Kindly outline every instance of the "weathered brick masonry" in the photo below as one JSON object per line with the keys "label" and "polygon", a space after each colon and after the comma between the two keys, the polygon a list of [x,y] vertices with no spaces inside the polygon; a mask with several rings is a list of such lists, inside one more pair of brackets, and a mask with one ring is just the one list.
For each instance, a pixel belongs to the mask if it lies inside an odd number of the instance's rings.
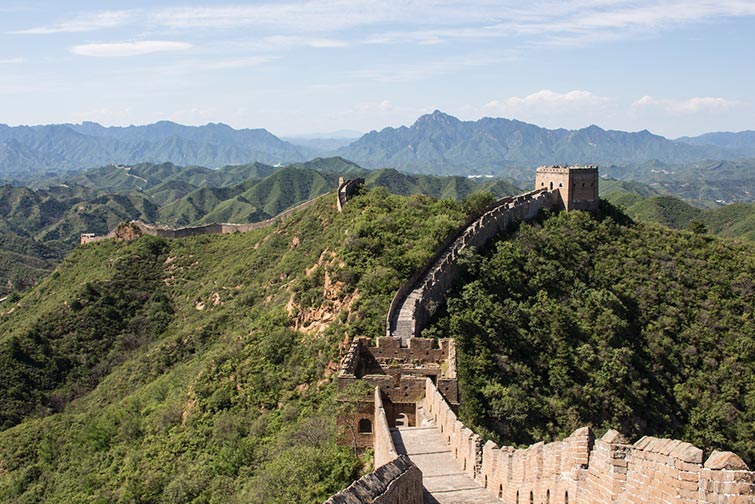
{"label": "weathered brick masonry", "polygon": [[564,440],[546,444],[541,442],[524,449],[501,447],[490,441],[482,445],[482,439],[461,423],[451,407],[431,381],[427,380],[424,410],[444,436],[460,467],[505,503],[589,503],[593,504],[652,503],[755,503],[755,475],[738,456],[730,452],[714,452],[704,461],[703,450],[681,441],[646,436],[630,445],[618,432],[610,430],[601,439],[595,439],[590,429],[586,427],[577,430]]}

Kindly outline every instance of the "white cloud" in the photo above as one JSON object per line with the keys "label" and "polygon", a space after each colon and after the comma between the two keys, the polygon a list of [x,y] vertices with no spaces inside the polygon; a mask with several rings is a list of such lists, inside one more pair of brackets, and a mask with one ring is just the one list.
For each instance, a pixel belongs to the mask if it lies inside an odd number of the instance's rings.
{"label": "white cloud", "polygon": [[744,16],[755,16],[755,3],[751,0],[568,0],[536,0],[530,3],[511,0],[472,0],[466,3],[447,0],[292,0],[277,2],[268,0],[259,3],[215,6],[156,8],[102,11],[86,14],[55,24],[14,31],[18,34],[47,34],[90,31],[117,27],[129,24],[152,31],[169,30],[187,31],[204,30],[227,30],[237,28],[257,28],[261,36],[304,37],[309,33],[335,34],[340,31],[352,29],[357,33],[338,39],[329,37],[303,41],[313,47],[340,47],[357,43],[389,44],[400,43],[437,44],[446,41],[494,38],[522,39],[522,43],[583,45],[643,34],[652,34],[685,25]]}
{"label": "white cloud", "polygon": [[193,46],[189,43],[172,41],[159,41],[154,40],[150,41],[121,42],[77,45],[71,48],[71,52],[78,55],[97,57],[119,57],[141,55],[159,52],[187,50]]}
{"label": "white cloud", "polygon": [[741,102],[720,97],[695,97],[684,100],[664,99],[657,99],[650,96],[644,96],[632,103],[632,108],[636,110],[646,109],[647,110],[653,109],[676,114],[694,114],[702,112],[718,112],[727,111],[741,105]]}
{"label": "white cloud", "polygon": [[332,39],[324,38],[318,39],[312,39],[307,41],[307,45],[314,48],[340,48],[347,47],[351,45],[351,43],[345,40]]}
{"label": "white cloud", "polygon": [[544,37],[545,42],[574,45],[592,43],[631,36],[641,33],[651,34],[689,24],[710,22],[715,19],[755,15],[755,3],[741,0],[675,0],[660,2],[653,0],[595,0],[577,0],[569,2],[539,2],[531,4],[496,25],[497,29],[518,35]]}
{"label": "white cloud", "polygon": [[25,60],[24,58],[20,57],[15,57],[17,58],[1,59],[0,60],[0,65],[20,64],[24,62]]}
{"label": "white cloud", "polygon": [[248,26],[276,27],[284,31],[291,28],[310,32],[317,31],[330,31],[393,19],[392,9],[386,7],[383,3],[372,0],[312,0],[301,2],[275,2],[246,5],[210,7],[184,7],[155,10],[150,14],[150,22],[163,26],[174,28],[221,28],[219,29]]}
{"label": "white cloud", "polygon": [[563,93],[556,92],[546,89],[544,89],[523,97],[510,97],[503,100],[493,100],[485,104],[485,108],[494,110],[500,113],[509,114],[516,114],[526,111],[560,108],[579,108],[600,106],[609,102],[609,98],[598,96],[583,90],[574,90]]}
{"label": "white cloud", "polygon": [[246,57],[232,58],[215,61],[201,65],[203,68],[211,70],[243,68],[257,66],[276,60],[278,57],[268,56],[248,56]]}
{"label": "white cloud", "polygon": [[36,35],[44,34],[67,33],[84,32],[117,27],[122,25],[129,21],[134,15],[133,11],[120,10],[118,11],[108,11],[89,14],[56,24],[8,32],[13,34]]}

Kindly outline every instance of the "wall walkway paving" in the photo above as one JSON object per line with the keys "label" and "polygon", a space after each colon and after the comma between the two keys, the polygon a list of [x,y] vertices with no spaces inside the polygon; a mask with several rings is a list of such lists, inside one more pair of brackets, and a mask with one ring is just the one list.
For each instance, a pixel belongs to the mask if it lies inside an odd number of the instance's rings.
{"label": "wall walkway paving", "polygon": [[392,430],[393,441],[399,454],[407,455],[412,462],[421,470],[423,477],[424,491],[424,504],[442,503],[473,504],[501,503],[477,482],[465,473],[455,460],[448,445],[434,422],[420,415],[422,419],[420,426],[414,427],[406,427]]}

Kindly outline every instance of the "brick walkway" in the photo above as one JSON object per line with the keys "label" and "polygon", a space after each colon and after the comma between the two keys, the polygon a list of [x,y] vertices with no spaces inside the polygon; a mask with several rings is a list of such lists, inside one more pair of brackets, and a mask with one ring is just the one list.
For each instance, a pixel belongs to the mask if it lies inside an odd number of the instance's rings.
{"label": "brick walkway", "polygon": [[439,503],[474,504],[501,503],[495,497],[462,471],[454,459],[449,448],[438,429],[429,420],[423,420],[420,427],[409,427],[392,430],[393,441],[398,452],[408,455],[414,464],[422,471],[424,488],[424,503],[431,504]]}

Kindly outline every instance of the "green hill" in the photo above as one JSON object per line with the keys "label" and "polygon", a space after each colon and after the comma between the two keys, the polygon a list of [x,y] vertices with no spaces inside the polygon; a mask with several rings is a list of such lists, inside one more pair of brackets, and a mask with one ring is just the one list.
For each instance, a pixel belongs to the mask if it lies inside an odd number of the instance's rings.
{"label": "green hill", "polygon": [[344,340],[355,335],[381,335],[385,314],[395,289],[429,258],[439,241],[463,220],[462,205],[423,197],[403,198],[376,189],[349,202],[344,214],[336,211],[334,194],[275,226],[247,233],[168,240],[146,237],[127,243],[105,241],[76,249],[53,274],[17,302],[0,304],[0,497],[1,502],[238,502],[261,503],[320,502],[355,478],[365,462],[355,458],[350,448],[335,445],[336,390],[333,379]]}
{"label": "green hill", "polygon": [[3,260],[0,269],[0,296],[29,287],[48,274],[60,260],[78,243],[80,232],[107,233],[121,222],[136,219],[151,221],[157,217],[157,206],[143,196],[136,194],[125,195],[104,193],[79,186],[58,187],[39,191],[9,186],[0,186],[0,256]]}
{"label": "green hill", "polygon": [[522,191],[507,180],[499,179],[472,179],[465,177],[454,176],[444,177],[429,175],[403,173],[393,169],[381,169],[370,172],[365,178],[367,186],[379,186],[387,188],[391,193],[403,195],[426,194],[438,198],[444,198],[458,200],[463,199],[475,192],[491,192],[494,196],[501,197],[521,193]]}
{"label": "green hill", "polygon": [[[77,244],[81,231],[104,235],[122,222],[138,219],[150,223],[178,226],[188,226],[221,222],[258,222],[274,216],[286,209],[330,191],[337,186],[339,176],[367,175],[367,186],[383,185],[396,194],[423,194],[459,200],[474,192],[488,191],[497,196],[514,194],[520,191],[505,180],[484,180],[479,183],[465,178],[402,174],[391,169],[371,173],[341,158],[319,158],[311,162],[277,168],[259,163],[226,167],[216,170],[193,166],[181,167],[170,163],[156,164],[146,163],[129,167],[107,166],[69,177],[66,183],[35,190],[6,186],[0,187],[0,237],[4,237],[0,249],[6,253],[4,266],[0,270],[0,295],[32,285],[50,271],[60,258]],[[20,252],[2,244],[21,239],[36,243]],[[51,247],[55,252],[41,252]]]}
{"label": "green hill", "polygon": [[690,229],[694,226],[700,231],[707,232],[724,237],[751,240],[755,240],[755,203],[737,203],[726,205],[716,205],[712,208],[699,208],[672,196],[661,196],[643,197],[636,193],[623,192],[620,190],[606,194],[605,198],[613,204],[622,206],[628,215],[635,219],[642,221],[659,223],[674,229]]}
{"label": "green hill", "polygon": [[[0,303],[0,497],[1,502],[238,502],[261,503],[319,502],[352,481],[366,466],[349,448],[336,446],[337,391],[333,381],[340,355],[352,337],[384,335],[384,314],[397,287],[426,263],[439,243],[464,220],[465,202],[390,195],[385,188],[373,188],[350,200],[343,214],[335,211],[334,193],[273,226],[246,233],[164,240],[146,236],[131,242],[105,241],[77,248],[54,272],[19,300]],[[754,459],[751,400],[755,375],[753,302],[754,246],[610,218],[598,221],[581,212],[551,215],[540,224],[524,225],[484,256],[467,257],[468,278],[431,334],[456,336],[465,420],[491,435],[519,443],[556,437],[583,423],[618,428],[627,434],[671,434],[707,448],[732,449],[750,461]]]}

